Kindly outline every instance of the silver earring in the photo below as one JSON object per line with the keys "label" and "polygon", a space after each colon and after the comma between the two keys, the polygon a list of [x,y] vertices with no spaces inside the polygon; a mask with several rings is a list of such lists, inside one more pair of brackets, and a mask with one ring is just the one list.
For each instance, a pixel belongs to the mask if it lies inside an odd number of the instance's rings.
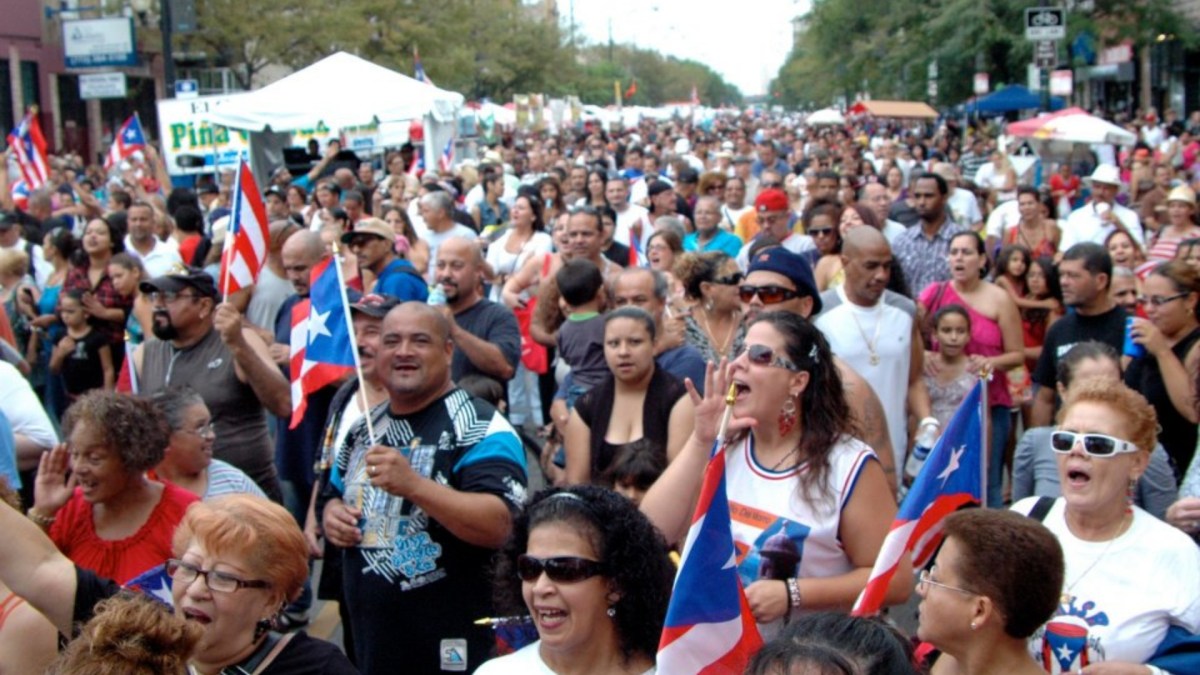
{"label": "silver earring", "polygon": [[971,630],[977,630],[978,626],[976,622],[975,623],[974,621],[970,623],[970,626]]}
{"label": "silver earring", "polygon": [[713,310],[714,305],[711,299],[705,302],[705,310],[709,312]]}
{"label": "silver earring", "polygon": [[607,616],[611,618],[615,617],[616,613],[615,606],[609,606],[606,612]]}

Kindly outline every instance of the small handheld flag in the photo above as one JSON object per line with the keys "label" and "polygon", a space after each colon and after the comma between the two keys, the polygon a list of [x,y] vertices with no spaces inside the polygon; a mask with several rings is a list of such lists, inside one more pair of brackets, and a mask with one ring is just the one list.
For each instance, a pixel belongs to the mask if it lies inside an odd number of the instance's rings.
{"label": "small handheld flag", "polygon": [[219,280],[219,290],[225,297],[255,283],[262,269],[266,264],[270,238],[266,213],[261,193],[247,163],[243,159],[239,166],[225,247],[222,254]]}
{"label": "small handheld flag", "polygon": [[145,147],[146,143],[142,126],[136,113],[125,121],[115,136],[105,161],[104,168],[110,170],[119,164],[122,160]]}
{"label": "small handheld flag", "polygon": [[456,140],[452,137],[446,142],[439,159],[439,171],[445,173],[450,172],[453,165],[455,154],[454,145]]}
{"label": "small handheld flag", "polygon": [[17,126],[7,137],[7,143],[13,151],[14,156],[28,189],[35,190],[43,186],[49,179],[46,142],[41,130],[35,108],[31,108]]}
{"label": "small handheld flag", "polygon": [[414,46],[413,50],[414,64],[414,78],[419,81],[427,84],[431,86],[435,85],[426,73],[419,56],[418,49]]}
{"label": "small handheld flag", "polygon": [[899,509],[896,519],[882,545],[866,586],[855,603],[852,613],[857,616],[872,615],[881,609],[891,579],[903,563],[922,568],[932,557],[941,539],[942,522],[945,517],[964,506],[982,503],[983,477],[984,421],[986,414],[986,381],[980,379],[963,401],[932,450]]}

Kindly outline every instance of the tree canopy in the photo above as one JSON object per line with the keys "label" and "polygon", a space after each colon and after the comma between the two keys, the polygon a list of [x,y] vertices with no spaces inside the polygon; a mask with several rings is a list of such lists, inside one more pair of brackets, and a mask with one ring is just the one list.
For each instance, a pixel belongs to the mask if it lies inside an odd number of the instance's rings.
{"label": "tree canopy", "polygon": [[[1025,8],[1037,5],[1036,0],[898,0],[870,4],[855,0],[814,0],[803,33],[772,84],[776,101],[790,106],[820,108],[828,105],[841,95],[852,101],[857,93],[866,92],[878,99],[928,100],[928,69],[930,62],[937,62],[937,103],[956,103],[971,96],[974,72],[988,72],[994,84],[1024,82],[1035,44],[1024,39],[1023,18]],[[1060,59],[1067,63],[1067,44],[1084,30],[1106,45],[1128,39],[1139,45],[1149,44],[1162,32],[1190,41],[1191,32],[1173,10],[1171,0],[1092,0],[1090,11],[1075,10],[1068,12],[1068,36],[1058,47]]]}

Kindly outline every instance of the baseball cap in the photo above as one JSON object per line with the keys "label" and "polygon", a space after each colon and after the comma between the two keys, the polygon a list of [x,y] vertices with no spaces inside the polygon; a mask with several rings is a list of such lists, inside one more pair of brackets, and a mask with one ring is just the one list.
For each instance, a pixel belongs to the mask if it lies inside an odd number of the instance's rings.
{"label": "baseball cap", "polygon": [[206,272],[200,269],[179,265],[178,270],[140,283],[138,288],[144,293],[161,292],[176,293],[191,287],[202,297],[216,298],[218,294],[213,278]]}
{"label": "baseball cap", "polygon": [[789,208],[789,202],[786,193],[779,189],[775,188],[770,188],[759,193],[755,200],[754,207],[757,212],[766,212],[787,211]]}
{"label": "baseball cap", "polygon": [[650,183],[647,189],[648,196],[653,197],[673,189],[671,185],[664,181],[656,180]]}
{"label": "baseball cap", "polygon": [[813,301],[811,316],[815,316],[822,311],[821,298],[817,288],[811,266],[804,257],[797,254],[780,246],[775,246],[759,252],[750,263],[747,274],[757,271],[766,271],[778,273],[789,279],[801,295],[811,297]]}
{"label": "baseball cap", "polygon": [[377,218],[368,218],[356,223],[353,230],[342,235],[341,239],[342,243],[347,244],[356,236],[360,234],[367,234],[376,236],[386,240],[392,240],[395,236],[395,232],[393,228],[385,222]]}
{"label": "baseball cap", "polygon": [[371,317],[381,319],[393,308],[401,303],[401,300],[393,296],[384,294],[368,294],[361,297],[359,301],[349,305],[352,312],[356,311]]}
{"label": "baseball cap", "polygon": [[264,190],[263,195],[264,199],[268,196],[273,195],[286,202],[286,193],[280,186],[272,185]]}

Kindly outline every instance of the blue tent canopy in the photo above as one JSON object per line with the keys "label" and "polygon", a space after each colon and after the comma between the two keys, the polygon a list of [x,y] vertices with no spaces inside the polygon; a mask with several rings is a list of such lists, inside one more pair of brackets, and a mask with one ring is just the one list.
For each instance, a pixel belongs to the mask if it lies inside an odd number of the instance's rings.
{"label": "blue tent canopy", "polygon": [[[1041,97],[1024,86],[1018,85],[1010,85],[1000,90],[979,98],[967,101],[962,107],[965,113],[999,114],[1029,109],[1038,109],[1041,104]],[[1051,97],[1050,101],[1051,111],[1061,110],[1065,104],[1061,97]]]}

